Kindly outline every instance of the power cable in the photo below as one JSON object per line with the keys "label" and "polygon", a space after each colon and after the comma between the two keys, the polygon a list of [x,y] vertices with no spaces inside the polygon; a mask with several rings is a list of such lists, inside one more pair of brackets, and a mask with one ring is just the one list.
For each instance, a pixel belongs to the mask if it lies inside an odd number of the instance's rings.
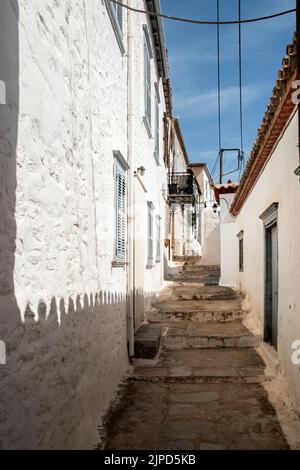
{"label": "power cable", "polygon": [[241,0],[239,0],[238,5],[239,3],[239,81],[240,103],[240,148],[243,155],[244,148],[243,129],[243,99],[242,78],[242,42],[241,19]]}
{"label": "power cable", "polygon": [[239,23],[238,27],[239,31],[239,81],[240,103],[240,153],[238,157],[239,159],[239,182],[241,177],[244,159],[244,140],[243,117],[243,99],[242,76],[242,41],[241,18],[241,0],[238,0],[238,11]]}
{"label": "power cable", "polygon": [[220,2],[221,1],[217,0],[217,63],[218,71],[217,75],[218,75],[217,79],[218,83],[218,125],[219,147],[219,152],[221,149],[222,144],[221,129],[221,80],[220,59],[220,23],[219,25],[220,17]]}
{"label": "power cable", "polygon": [[124,8],[137,13],[146,14],[155,17],[159,17],[170,20],[188,23],[194,24],[205,25],[231,25],[238,24],[251,23],[268,20],[274,18],[279,17],[296,12],[296,9],[292,9],[266,16],[236,21],[209,21],[197,20],[189,18],[185,18],[167,15],[162,13],[157,13],[152,11],[148,11],[135,8],[126,5],[120,1],[114,0],[108,0],[111,2]]}

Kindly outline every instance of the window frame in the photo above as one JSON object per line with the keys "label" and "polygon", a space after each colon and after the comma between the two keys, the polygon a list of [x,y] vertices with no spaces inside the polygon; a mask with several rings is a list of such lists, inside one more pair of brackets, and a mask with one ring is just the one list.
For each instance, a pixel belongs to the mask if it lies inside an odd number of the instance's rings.
{"label": "window frame", "polygon": [[237,236],[239,240],[239,272],[244,272],[244,232],[242,229]]}
{"label": "window frame", "polygon": [[[105,0],[105,2],[112,26],[122,55],[126,54],[125,53],[125,49],[123,39],[123,19],[124,17],[123,12],[123,8],[119,5],[113,3],[109,0]],[[119,0],[123,3],[124,3],[124,0]],[[121,14],[121,20],[119,19],[120,17],[120,12]]]}
{"label": "window frame", "polygon": [[154,266],[154,216],[153,218],[154,208],[152,201],[148,201],[147,204],[147,269],[152,269]]}
{"label": "window frame", "polygon": [[152,58],[153,60],[153,56],[150,38],[147,26],[143,24],[144,40],[144,109],[145,113],[144,118],[144,122],[150,139],[153,136],[151,131],[152,127],[152,96],[151,63]]}
{"label": "window frame", "polygon": [[[115,198],[115,208],[114,221],[115,227],[114,229],[115,233],[114,252],[113,263],[112,263],[114,267],[123,266],[127,265],[127,222],[128,198],[127,200],[128,193],[127,172],[129,167],[126,161],[122,155],[120,151],[113,151],[114,159],[114,176]],[[119,210],[120,206],[118,194],[119,190],[119,176],[123,177],[124,191],[124,201],[122,202],[123,210],[123,214],[120,215]],[[119,247],[119,220],[120,216],[122,218],[122,222],[124,233],[124,242],[123,252],[120,256]]]}
{"label": "window frame", "polygon": [[156,225],[156,263],[160,263],[161,261],[161,223],[161,219],[160,215],[156,215],[155,219]]}
{"label": "window frame", "polygon": [[155,146],[154,155],[157,165],[160,165],[160,102],[159,87],[159,83],[155,83]]}

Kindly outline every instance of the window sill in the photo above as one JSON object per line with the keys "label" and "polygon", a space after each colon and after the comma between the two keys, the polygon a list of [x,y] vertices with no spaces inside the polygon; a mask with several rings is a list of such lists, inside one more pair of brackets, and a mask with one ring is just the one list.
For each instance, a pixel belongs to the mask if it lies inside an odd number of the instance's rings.
{"label": "window sill", "polygon": [[116,268],[119,267],[125,267],[129,264],[125,261],[117,260],[114,260],[112,263],[112,267]]}
{"label": "window sill", "polygon": [[153,139],[152,138],[151,126],[146,116],[144,116],[143,119],[143,121],[147,131],[149,139]]}

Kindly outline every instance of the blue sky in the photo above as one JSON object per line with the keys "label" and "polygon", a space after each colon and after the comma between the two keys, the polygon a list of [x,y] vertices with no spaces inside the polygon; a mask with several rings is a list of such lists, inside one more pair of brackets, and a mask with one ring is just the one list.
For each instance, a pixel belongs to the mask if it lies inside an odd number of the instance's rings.
{"label": "blue sky", "polygon": [[[165,19],[164,24],[169,58],[174,104],[174,115],[179,117],[191,162],[207,162],[212,169],[218,152],[217,82],[216,27],[185,24]],[[292,14],[255,24],[242,25],[243,55],[244,130],[245,152],[249,155],[272,92],[287,44],[291,42],[295,28],[295,16]],[[239,125],[238,26],[223,25],[221,29],[221,70],[222,92],[222,148],[240,147]],[[162,11],[167,14],[206,20],[216,20],[216,0],[161,0]],[[295,0],[242,0],[242,18],[251,18],[295,8]],[[237,19],[238,11],[238,0],[220,0],[221,10],[221,20]],[[233,169],[235,164],[229,155],[225,163],[226,168]]]}

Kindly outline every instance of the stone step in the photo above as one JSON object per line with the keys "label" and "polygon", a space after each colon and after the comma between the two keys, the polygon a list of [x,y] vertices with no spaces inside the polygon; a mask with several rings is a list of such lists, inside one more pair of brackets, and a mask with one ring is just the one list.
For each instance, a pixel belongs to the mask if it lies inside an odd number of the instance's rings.
{"label": "stone step", "polygon": [[214,277],[220,277],[220,271],[215,270],[207,271],[198,270],[194,269],[189,269],[191,270],[181,270],[174,273],[174,275],[180,276],[184,278],[185,277],[190,277],[188,276],[201,278]]}
{"label": "stone step", "polygon": [[153,304],[154,309],[150,311],[146,312],[146,318],[149,322],[170,321],[178,321],[185,320],[201,322],[206,322],[211,321],[223,323],[229,321],[243,320],[248,312],[242,309],[240,301],[236,300],[192,301],[168,301],[159,303],[159,302]]}
{"label": "stone step", "polygon": [[135,335],[134,341],[135,357],[136,358],[152,359],[156,356],[159,350],[161,341],[161,336],[162,328],[160,325],[152,324],[143,324],[138,330]]}
{"label": "stone step", "polygon": [[218,383],[222,382],[235,383],[262,383],[272,377],[265,374],[265,365],[260,357],[253,348],[235,348],[233,349],[208,349],[188,350],[164,351],[161,355],[160,359],[155,365],[135,364],[133,379],[138,380],[161,381],[176,381],[208,383]]}
{"label": "stone step", "polygon": [[174,256],[173,259],[173,261],[184,262],[190,264],[194,264],[201,263],[202,261],[202,257],[200,256]]}
{"label": "stone step", "polygon": [[172,281],[179,282],[197,282],[200,284],[207,285],[218,285],[219,281],[219,276],[205,275],[201,275],[185,272],[187,273],[181,273],[169,274],[167,279]]}
{"label": "stone step", "polygon": [[170,350],[187,349],[192,349],[231,348],[240,348],[259,347],[261,339],[259,336],[254,336],[241,322],[230,322],[228,323],[209,323],[197,324],[171,325],[164,328],[162,336],[162,344],[165,348]]}
{"label": "stone step", "polygon": [[183,285],[179,285],[171,288],[162,293],[163,297],[168,295],[170,300],[174,299],[175,300],[232,300],[240,298],[241,299],[242,297],[240,292],[235,290],[228,287],[212,286],[200,286],[196,284],[187,284]]}
{"label": "stone step", "polygon": [[151,310],[146,312],[145,316],[147,321],[154,323],[165,321],[169,321],[178,322],[184,320],[192,322],[197,322],[201,323],[210,322],[218,322],[223,323],[235,321],[243,321],[248,313],[244,310],[226,311],[191,311],[187,312],[177,311],[168,311],[164,312],[155,310]]}
{"label": "stone step", "polygon": [[202,273],[208,273],[215,272],[219,273],[220,271],[220,266],[213,266],[215,265],[208,266],[192,264],[193,265],[188,264],[184,264],[182,270],[186,272],[190,271]]}

